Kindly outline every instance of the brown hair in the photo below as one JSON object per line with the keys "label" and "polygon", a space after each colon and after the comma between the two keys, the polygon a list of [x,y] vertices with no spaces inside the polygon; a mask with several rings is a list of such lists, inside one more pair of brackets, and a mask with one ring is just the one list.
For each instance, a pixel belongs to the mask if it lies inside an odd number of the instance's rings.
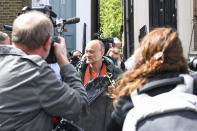
{"label": "brown hair", "polygon": [[123,96],[129,94],[133,91],[140,87],[141,85],[150,80],[157,77],[157,76],[163,74],[161,73],[169,72],[188,73],[188,68],[186,60],[183,55],[183,51],[182,47],[181,42],[175,29],[171,28],[157,28],[148,34],[143,38],[141,42],[138,50],[135,55],[137,56],[136,59],[136,67],[132,68],[123,74],[120,81],[119,85],[116,89],[115,94],[114,92],[115,97],[114,104],[115,105],[120,96]]}
{"label": "brown hair", "polygon": [[53,25],[51,21],[46,15],[41,12],[37,11],[31,11],[24,14],[23,14],[16,18],[13,24],[12,38],[12,42],[19,45],[19,44],[25,46],[27,49],[32,50],[39,48],[42,45],[46,43],[50,36],[53,36],[54,32],[54,30]]}

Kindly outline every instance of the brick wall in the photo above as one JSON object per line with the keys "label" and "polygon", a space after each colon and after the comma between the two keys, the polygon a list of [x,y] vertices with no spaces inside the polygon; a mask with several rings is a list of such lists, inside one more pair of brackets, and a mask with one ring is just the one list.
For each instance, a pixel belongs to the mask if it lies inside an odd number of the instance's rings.
{"label": "brick wall", "polygon": [[24,6],[30,6],[31,8],[31,0],[0,0],[0,31],[2,31],[8,33],[10,37],[11,32],[4,29],[4,24],[11,25],[12,25],[12,24],[18,13]]}

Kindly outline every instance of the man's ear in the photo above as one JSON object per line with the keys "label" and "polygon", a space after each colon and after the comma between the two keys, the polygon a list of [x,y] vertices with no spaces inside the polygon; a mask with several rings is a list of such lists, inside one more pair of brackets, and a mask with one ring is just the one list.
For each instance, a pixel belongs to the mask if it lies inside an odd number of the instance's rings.
{"label": "man's ear", "polygon": [[50,49],[52,41],[52,37],[49,37],[45,44],[44,45],[44,50],[48,52]]}
{"label": "man's ear", "polygon": [[102,56],[104,55],[105,51],[103,50],[101,50]]}

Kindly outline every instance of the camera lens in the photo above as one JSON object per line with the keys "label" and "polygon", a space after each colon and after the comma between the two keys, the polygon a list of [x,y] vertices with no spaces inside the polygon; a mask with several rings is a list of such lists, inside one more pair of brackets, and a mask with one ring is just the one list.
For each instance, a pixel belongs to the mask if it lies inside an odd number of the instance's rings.
{"label": "camera lens", "polygon": [[189,68],[194,71],[197,71],[197,57],[190,57],[189,60]]}

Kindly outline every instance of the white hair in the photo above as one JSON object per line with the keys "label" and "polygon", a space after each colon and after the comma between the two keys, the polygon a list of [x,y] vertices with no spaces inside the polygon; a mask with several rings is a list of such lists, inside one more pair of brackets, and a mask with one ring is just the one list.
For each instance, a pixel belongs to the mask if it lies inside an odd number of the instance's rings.
{"label": "white hair", "polygon": [[114,43],[120,43],[121,45],[121,41],[117,38],[114,38]]}

